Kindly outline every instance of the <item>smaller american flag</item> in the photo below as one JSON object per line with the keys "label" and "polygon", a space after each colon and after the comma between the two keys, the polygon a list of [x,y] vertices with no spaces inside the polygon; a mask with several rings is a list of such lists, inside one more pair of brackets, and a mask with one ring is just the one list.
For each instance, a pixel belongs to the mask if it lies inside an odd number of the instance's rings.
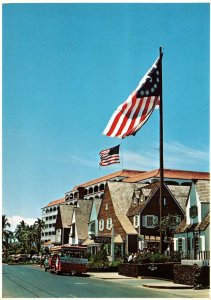
{"label": "smaller american flag", "polygon": [[99,153],[101,161],[100,161],[99,165],[102,166],[106,166],[117,163],[120,163],[119,156],[119,151],[120,145],[117,145],[117,146],[103,150]]}

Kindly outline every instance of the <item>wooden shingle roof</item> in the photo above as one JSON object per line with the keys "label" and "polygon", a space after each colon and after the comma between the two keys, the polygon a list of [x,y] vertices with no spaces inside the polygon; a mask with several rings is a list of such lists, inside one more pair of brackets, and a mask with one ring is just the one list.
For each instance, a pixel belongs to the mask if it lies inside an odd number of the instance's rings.
{"label": "wooden shingle roof", "polygon": [[74,208],[75,214],[75,222],[77,230],[78,238],[81,239],[86,239],[88,235],[88,224],[91,208],[92,204],[92,200],[78,200],[78,207],[76,207]]}
{"label": "wooden shingle roof", "polygon": [[70,228],[70,225],[72,218],[74,207],[71,205],[69,205],[61,204],[59,210],[60,208],[60,212],[62,225],[63,228]]}
{"label": "wooden shingle roof", "polygon": [[202,221],[202,222],[197,225],[195,229],[196,230],[204,231],[210,223],[210,212],[208,212],[208,213]]}
{"label": "wooden shingle roof", "polygon": [[116,215],[121,214],[126,214],[131,203],[132,197],[135,189],[139,188],[141,185],[142,184],[119,182],[107,182],[108,186],[112,200],[113,205],[115,212]]}
{"label": "wooden shingle roof", "polygon": [[179,204],[183,211],[184,213],[186,210],[186,204],[190,190],[190,186],[185,186],[171,185],[167,185],[167,187],[170,191]]}
{"label": "wooden shingle roof", "polygon": [[138,184],[134,184],[121,182],[107,182],[108,188],[111,196],[115,214],[122,226],[124,230],[127,234],[137,234],[137,233],[126,214],[130,206],[133,194],[135,189],[139,188],[142,185]]}
{"label": "wooden shingle roof", "polygon": [[199,196],[199,200],[202,202],[210,202],[210,182],[205,180],[198,180],[195,185],[196,185],[196,189]]}
{"label": "wooden shingle roof", "polygon": [[183,219],[177,228],[176,227],[175,233],[183,233],[187,231],[192,231],[194,228],[194,231],[204,231],[210,223],[210,212],[209,212],[200,223],[196,224],[198,223],[190,224],[186,224],[186,218]]}

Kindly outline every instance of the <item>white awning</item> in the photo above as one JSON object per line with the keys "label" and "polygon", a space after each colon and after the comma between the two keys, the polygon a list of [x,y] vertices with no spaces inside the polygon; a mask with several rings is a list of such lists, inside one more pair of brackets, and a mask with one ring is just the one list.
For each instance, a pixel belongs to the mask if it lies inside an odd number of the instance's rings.
{"label": "white awning", "polygon": [[118,243],[122,244],[123,242],[121,235],[118,235],[114,237],[114,243],[118,244],[116,243]]}
{"label": "white awning", "polygon": [[96,245],[96,246],[100,244],[94,242],[94,240],[90,240],[88,237],[82,244],[82,245],[86,246],[90,246],[94,245],[92,246]]}

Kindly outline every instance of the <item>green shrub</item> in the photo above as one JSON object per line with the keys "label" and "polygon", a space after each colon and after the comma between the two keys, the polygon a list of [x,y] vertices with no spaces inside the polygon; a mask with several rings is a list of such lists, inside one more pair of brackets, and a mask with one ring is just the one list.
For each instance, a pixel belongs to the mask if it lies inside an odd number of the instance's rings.
{"label": "green shrub", "polygon": [[142,263],[140,264],[146,263],[150,263],[151,253],[149,252],[145,252],[143,253],[138,255],[136,258],[135,262],[138,263]]}
{"label": "green shrub", "polygon": [[2,258],[2,263],[11,263],[12,262],[12,258],[9,258],[5,259],[7,258]]}
{"label": "green shrub", "polygon": [[150,262],[159,263],[167,262],[171,261],[171,258],[166,256],[159,253],[156,253],[152,255],[150,259],[152,261]]}
{"label": "green shrub", "polygon": [[88,267],[98,268],[101,267],[108,267],[109,265],[109,261],[107,257],[107,253],[105,249],[102,249],[102,250],[96,253],[97,254],[93,256],[88,263]]}
{"label": "green shrub", "polygon": [[112,262],[111,262],[110,266],[115,267],[116,267],[122,264],[123,263],[123,259],[119,258],[117,259],[116,259]]}
{"label": "green shrub", "polygon": [[135,263],[141,263],[139,264],[150,263],[160,263],[167,262],[171,261],[171,258],[166,256],[159,253],[155,253],[145,252],[143,253],[138,255],[135,261]]}

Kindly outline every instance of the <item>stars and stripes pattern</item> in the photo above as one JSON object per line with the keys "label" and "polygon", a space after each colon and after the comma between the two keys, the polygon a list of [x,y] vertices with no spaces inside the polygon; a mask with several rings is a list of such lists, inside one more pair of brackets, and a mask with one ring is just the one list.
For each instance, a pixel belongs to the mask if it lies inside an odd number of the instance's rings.
{"label": "stars and stripes pattern", "polygon": [[155,108],[160,103],[161,83],[161,58],[159,57],[155,62],[151,68],[145,75],[139,83],[138,87],[134,91],[123,104],[121,104],[113,114],[103,133],[108,136],[115,137],[124,138],[131,135],[135,135],[139,129],[143,126],[151,115]]}
{"label": "stars and stripes pattern", "polygon": [[103,150],[99,153],[101,161],[100,161],[99,165],[102,166],[106,166],[117,163],[120,163],[119,155],[119,151],[120,145],[117,145],[117,146]]}

